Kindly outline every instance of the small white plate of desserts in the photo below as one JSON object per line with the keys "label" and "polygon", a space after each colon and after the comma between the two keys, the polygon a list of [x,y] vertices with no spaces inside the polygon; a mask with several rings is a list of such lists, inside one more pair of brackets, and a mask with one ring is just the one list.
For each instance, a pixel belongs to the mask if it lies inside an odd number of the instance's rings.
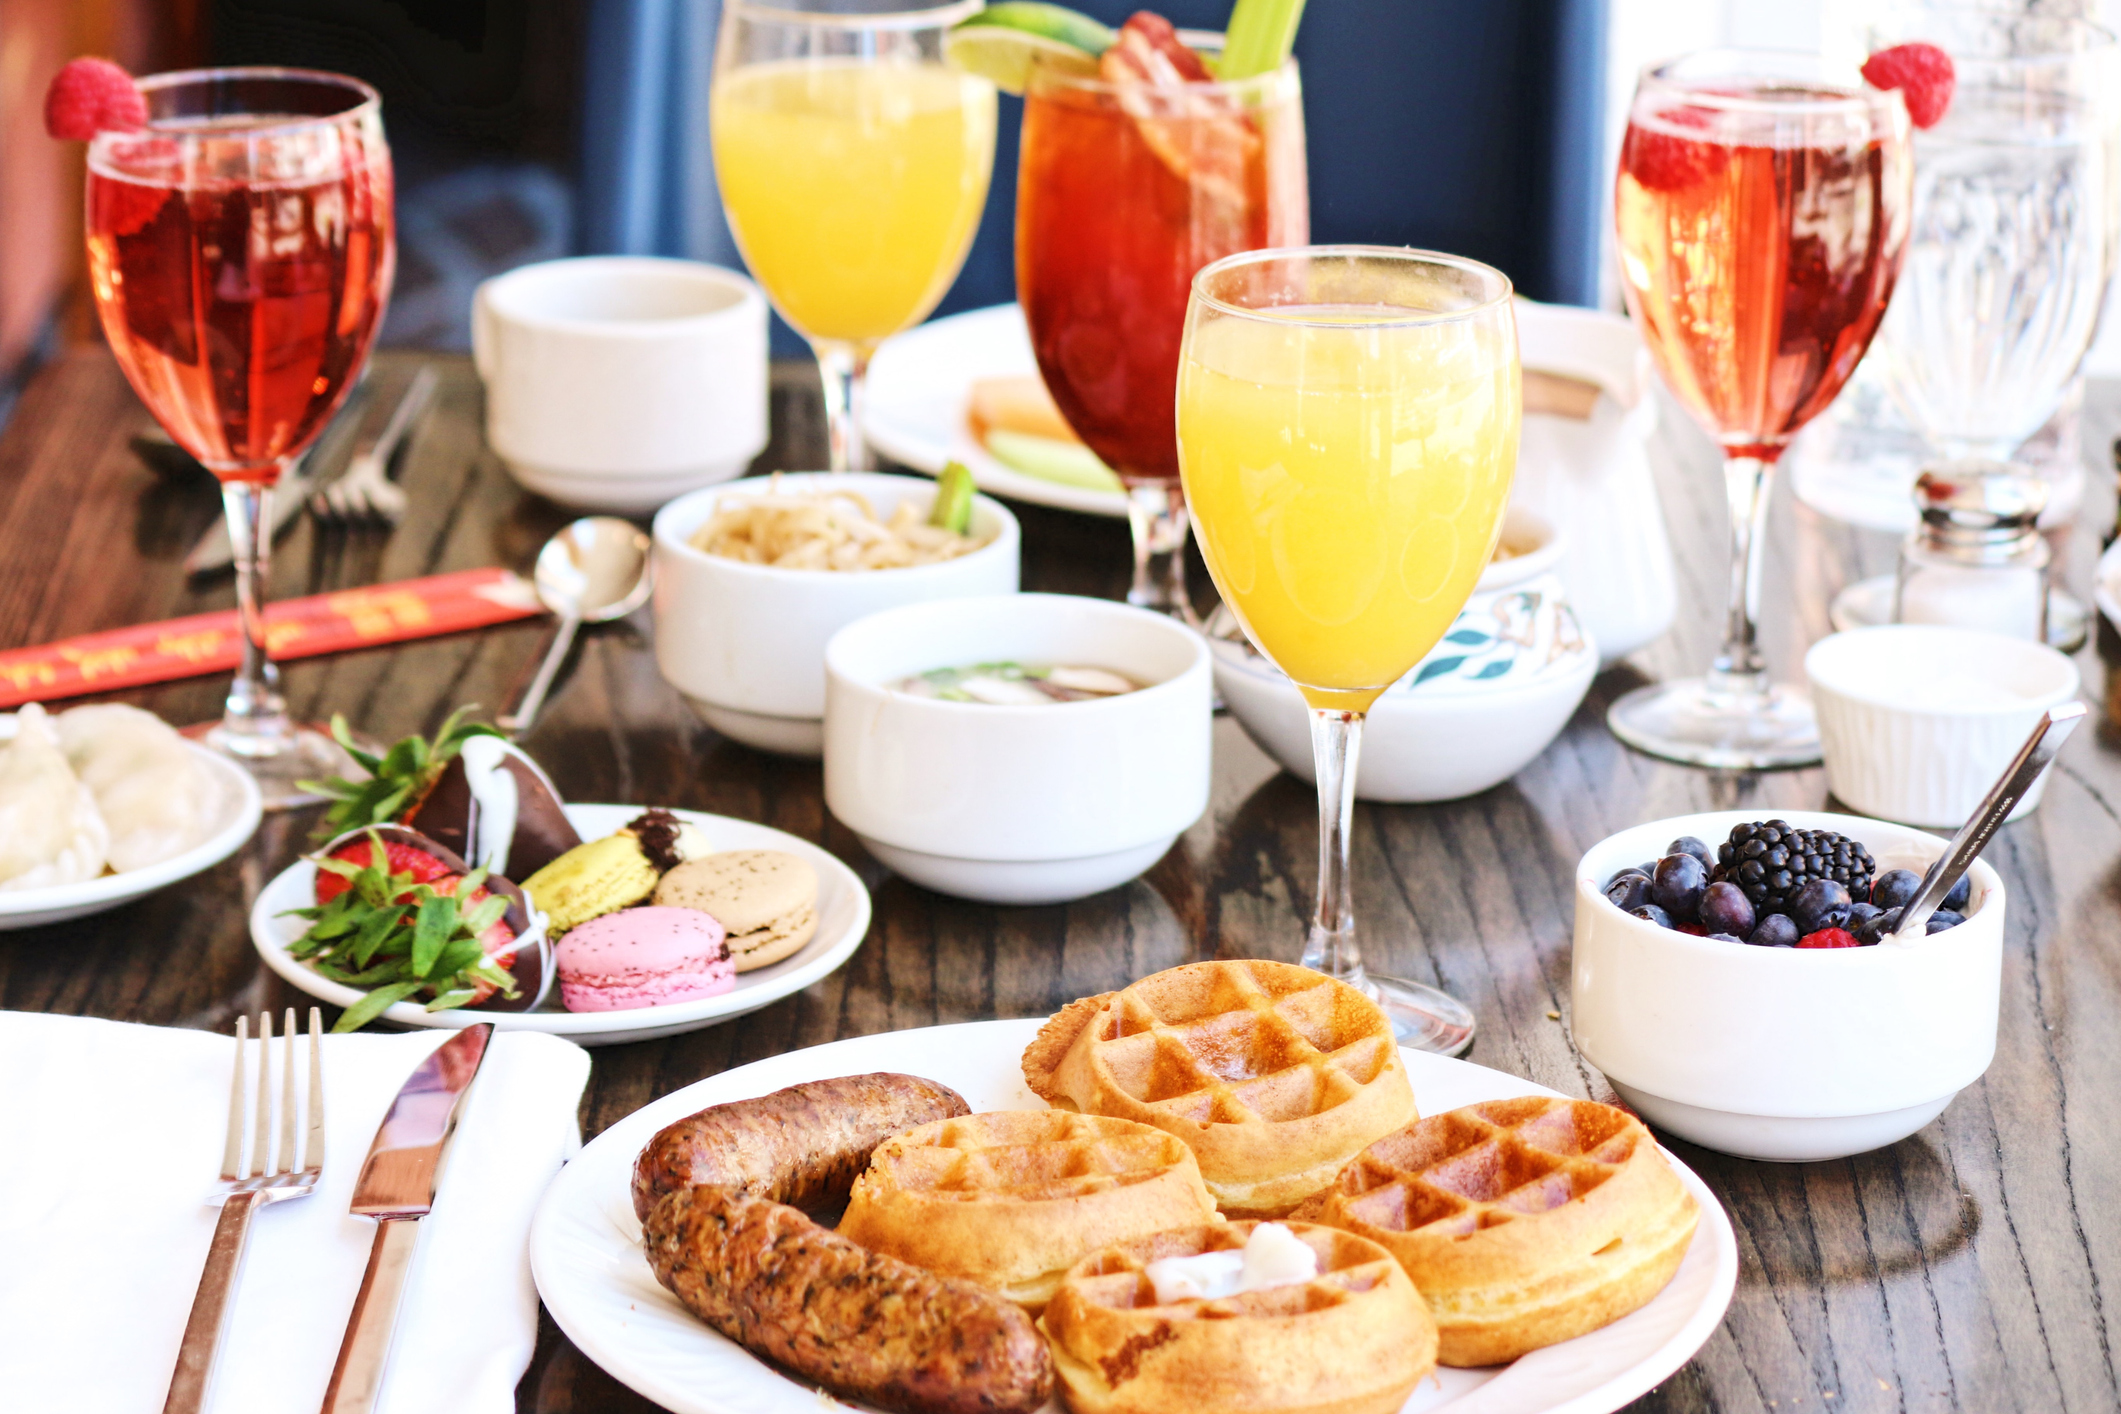
{"label": "small white plate of desserts", "polygon": [[182,736],[148,711],[120,704],[93,704],[50,713],[35,703],[0,716],[0,932],[59,922],[114,908],[210,868],[236,851],[255,832],[261,817],[261,797],[249,774],[228,758]]}
{"label": "small white plate of desserts", "polygon": [[[563,803],[538,764],[495,733],[420,747],[436,764],[415,765],[375,791],[410,782],[409,805],[383,822],[352,827],[277,875],[259,895],[249,916],[253,944],[268,967],[303,992],[344,1009],[338,1029],[357,1029],[372,1019],[407,1027],[460,1028],[485,1020],[500,1028],[551,1032],[587,1045],[617,1044],[682,1033],[757,1010],[817,982],[843,965],[865,938],[871,917],[870,895],[852,870],[819,846],[768,826],[713,814],[625,805]],[[365,783],[341,783],[366,807]]]}
{"label": "small white plate of desserts", "polygon": [[1073,437],[1045,392],[1021,309],[1013,302],[936,319],[884,341],[868,371],[863,418],[864,437],[878,451],[905,466],[935,476],[952,460],[966,464],[980,490],[1017,501],[1121,519],[1127,515],[1127,498],[1114,477]]}
{"label": "small white plate of desserts", "polygon": [[1630,1115],[1479,1066],[1395,1047],[1380,1013],[1345,985],[1286,964],[1217,962],[1172,969],[1041,1019],[982,1022],[871,1035],[792,1052],[715,1075],[650,1104],[593,1139],[545,1193],[529,1250],[539,1294],[563,1331],[603,1369],[678,1414],[813,1414],[821,1408],[1041,1411],[1284,1410],[1606,1414],[1639,1397],[1690,1360],[1724,1318],[1739,1269],[1733,1230],[1712,1192]]}

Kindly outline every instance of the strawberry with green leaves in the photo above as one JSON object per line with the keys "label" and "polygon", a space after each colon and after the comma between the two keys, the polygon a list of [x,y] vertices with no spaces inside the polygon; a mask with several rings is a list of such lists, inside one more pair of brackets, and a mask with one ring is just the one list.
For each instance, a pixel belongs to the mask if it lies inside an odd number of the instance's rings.
{"label": "strawberry with green leaves", "polygon": [[[389,841],[374,827],[362,839],[350,840],[316,860],[319,904],[289,912],[310,922],[308,930],[289,947],[289,953],[330,979],[368,992],[335,1023],[334,1032],[354,1031],[400,1000],[425,996],[429,1012],[475,1005],[498,993],[513,999],[520,994],[512,972],[519,936],[508,915],[517,896],[505,880],[488,890],[486,870],[461,871],[459,862],[421,848],[410,831],[393,830]],[[339,881],[336,888],[325,883],[326,875]]]}
{"label": "strawberry with green leaves", "polygon": [[367,773],[366,780],[339,778],[299,784],[329,798],[332,802],[314,834],[317,839],[332,839],[348,831],[401,820],[418,806],[468,739],[502,734],[489,725],[461,720],[472,708],[464,707],[452,712],[431,741],[416,734],[401,739],[380,756],[363,750],[354,742],[343,716],[333,715],[332,736]]}

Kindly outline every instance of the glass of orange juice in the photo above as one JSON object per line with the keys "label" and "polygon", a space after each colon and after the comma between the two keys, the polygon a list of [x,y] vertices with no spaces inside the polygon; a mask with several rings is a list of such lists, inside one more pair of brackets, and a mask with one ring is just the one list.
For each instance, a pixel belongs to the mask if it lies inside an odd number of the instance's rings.
{"label": "glass of orange juice", "polygon": [[777,311],[813,344],[824,376],[832,470],[867,465],[858,423],[867,362],[881,340],[926,318],[956,278],[977,227],[991,178],[998,97],[991,81],[945,66],[941,43],[950,26],[982,9],[983,0],[937,6],[893,0],[730,0],[724,5],[710,98],[711,141],[721,198],[737,245]]}
{"label": "glass of orange juice", "polygon": [[1382,1005],[1404,1044],[1455,1055],[1471,1044],[1475,1019],[1462,1003],[1432,986],[1367,974],[1358,948],[1349,881],[1349,831],[1362,722],[1373,701],[1428,654],[1459,614],[1494,550],[1514,472],[1521,416],[1521,382],[1509,280],[1472,260],[1402,248],[1317,247],[1241,253],[1204,267],[1193,281],[1179,368],[1176,413],[1181,474],[1205,560],[1218,589],[1254,646],[1293,679],[1310,706],[1320,808],[1320,873],[1303,963],[1360,987]]}

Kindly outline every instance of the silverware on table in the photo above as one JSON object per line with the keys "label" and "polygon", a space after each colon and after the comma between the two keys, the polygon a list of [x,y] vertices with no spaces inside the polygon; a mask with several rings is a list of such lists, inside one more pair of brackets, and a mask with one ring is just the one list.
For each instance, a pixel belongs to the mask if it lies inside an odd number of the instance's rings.
{"label": "silverware on table", "polygon": [[630,522],[613,516],[594,516],[575,520],[550,539],[539,553],[533,575],[537,596],[558,622],[541,665],[517,707],[495,719],[501,730],[515,736],[529,730],[581,624],[605,622],[625,616],[646,601],[652,589],[651,539]]}
{"label": "silverware on table", "polygon": [[[301,513],[305,500],[322,478],[311,470],[317,461],[314,447],[296,459],[273,487],[269,499],[270,531],[276,540]],[[226,518],[221,516],[193,547],[184,562],[185,573],[194,576],[216,573],[233,567],[233,549]]]}
{"label": "silverware on table", "polygon": [[[221,1209],[197,1293],[186,1326],[163,1414],[197,1414],[206,1407],[220,1344],[229,1324],[252,1215],[260,1206],[310,1195],[318,1182],[324,1161],[324,1120],[320,1057],[321,1013],[313,1006],[309,1013],[309,1075],[301,1167],[295,1167],[296,1095],[295,1011],[290,1007],[285,1013],[280,1102],[275,1107],[271,1071],[271,1013],[260,1012],[253,1125],[246,1125],[245,1055],[248,1017],[238,1016],[228,1123],[220,1181],[213,1195]],[[244,1164],[245,1129],[254,1128],[248,1168]],[[266,1168],[277,1121],[277,1158],[269,1172]]]}
{"label": "silverware on table", "polygon": [[1904,945],[1922,941],[1930,918],[2021,800],[2088,712],[2083,702],[2068,702],[2045,711],[2009,765],[1947,847],[1946,852],[1930,867],[1915,898],[1904,907],[1898,927],[1885,941]]}
{"label": "silverware on table", "polygon": [[369,1259],[321,1408],[323,1414],[365,1414],[377,1405],[403,1288],[417,1242],[419,1221],[431,1211],[441,1161],[453,1132],[463,1096],[475,1079],[494,1029],[491,1022],[468,1026],[430,1053],[401,1088],[381,1124],[360,1171],[350,1209],[354,1215],[374,1218],[378,1224]]}
{"label": "silverware on table", "polygon": [[394,454],[430,404],[438,379],[432,367],[423,365],[405,388],[384,427],[374,439],[357,445],[345,475],[310,496],[310,511],[321,525],[393,527],[403,515],[407,502],[406,494],[393,480],[389,470]]}

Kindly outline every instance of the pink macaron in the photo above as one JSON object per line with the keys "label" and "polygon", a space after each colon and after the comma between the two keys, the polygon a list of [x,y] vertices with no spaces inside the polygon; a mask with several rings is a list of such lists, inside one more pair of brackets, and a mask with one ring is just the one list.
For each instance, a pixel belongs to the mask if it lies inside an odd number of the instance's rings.
{"label": "pink macaron", "polygon": [[722,925],[709,914],[690,908],[651,906],[621,910],[590,920],[564,935],[553,950],[562,1003],[570,1013],[627,1010],[698,1000],[731,990],[736,976]]}

